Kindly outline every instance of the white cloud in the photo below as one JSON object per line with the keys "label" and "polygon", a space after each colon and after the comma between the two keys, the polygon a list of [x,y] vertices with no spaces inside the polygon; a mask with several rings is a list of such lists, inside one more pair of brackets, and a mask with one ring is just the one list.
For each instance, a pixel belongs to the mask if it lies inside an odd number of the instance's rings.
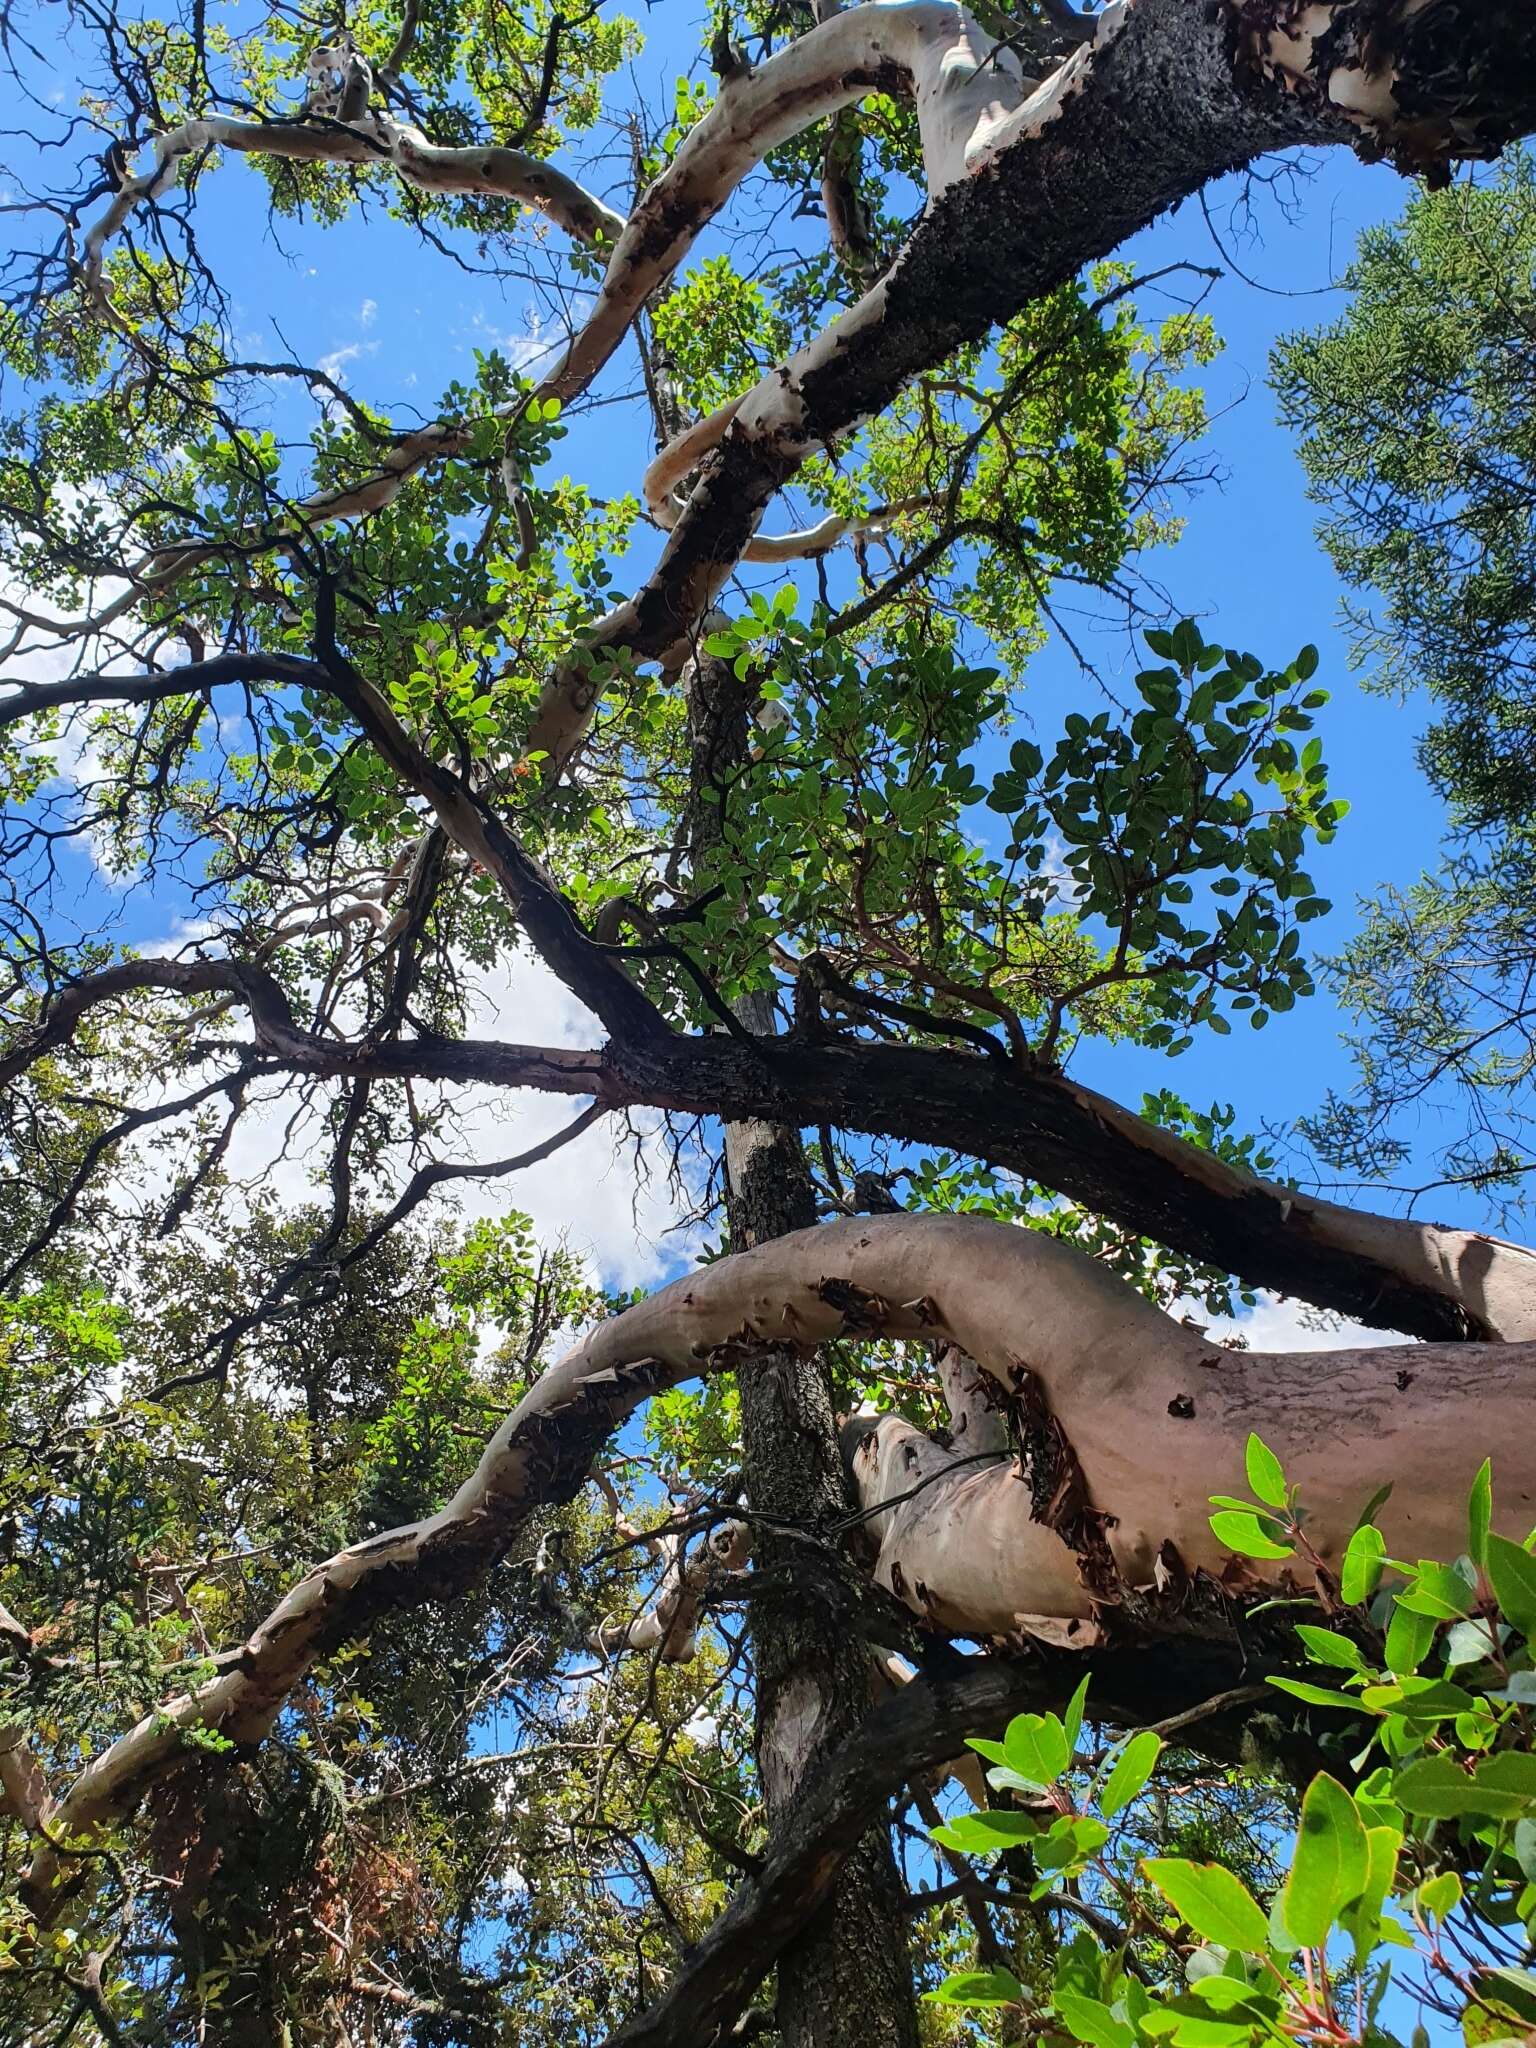
{"label": "white cloud", "polygon": [[135,950],[146,958],[175,958],[190,947],[199,946],[203,958],[223,954],[223,947],[205,944],[215,932],[216,926],[209,919],[178,916],[169,934],[160,939],[140,944]]}
{"label": "white cloud", "polygon": [[[347,343],[339,346],[319,358],[315,368],[343,389],[349,388],[350,382],[345,366],[365,355],[371,355],[377,352],[379,345],[377,341]],[[339,399],[327,399],[324,409],[327,418],[336,423],[344,422],[346,415]],[[365,300],[365,311],[374,302]]]}
{"label": "white cloud", "polygon": [[[636,1112],[628,1129],[607,1118],[539,1164],[498,1181],[460,1183],[453,1191],[455,1213],[465,1220],[495,1218],[517,1209],[530,1215],[542,1242],[563,1242],[587,1258],[602,1283],[615,1288],[651,1287],[691,1261],[699,1241],[697,1231],[677,1229],[682,1211],[669,1177],[670,1147],[658,1115]],[[602,1027],[539,961],[516,953],[482,983],[473,1005],[468,1034],[544,1046],[595,1047],[603,1041]],[[293,1091],[285,1087],[274,1090],[244,1118],[226,1160],[231,1178],[276,1195],[285,1206],[314,1201],[320,1192],[317,1170],[329,1154],[317,1117],[294,1122]],[[438,1157],[487,1163],[529,1150],[575,1117],[581,1101],[532,1091],[469,1087],[451,1091],[456,1127],[434,1148]],[[198,934],[188,926],[149,951],[171,952]]]}
{"label": "white cloud", "polygon": [[[141,665],[124,654],[118,634],[132,630],[137,616],[131,609],[118,615],[115,609],[132,588],[125,578],[100,578],[86,584],[81,607],[62,607],[49,596],[10,577],[0,577],[0,691],[8,684],[52,684],[83,674],[135,673]],[[100,779],[102,772],[99,744],[87,732],[88,708],[65,712],[56,738],[30,743],[31,749],[51,762],[50,782],[84,787]],[[104,881],[114,889],[125,889],[132,880],[114,860],[107,831],[96,825],[82,839]],[[52,622],[72,622],[78,618],[108,618],[110,630],[72,634],[52,631]],[[68,512],[83,502],[86,494],[66,486],[57,493],[61,507]]]}
{"label": "white cloud", "polygon": [[[1348,1318],[1326,1315],[1293,1298],[1262,1293],[1255,1308],[1236,1318],[1209,1318],[1209,1334],[1217,1339],[1239,1333],[1253,1351],[1298,1352],[1377,1347],[1415,1341],[1399,1333],[1371,1328]],[[1207,1319],[1193,1303],[1178,1303],[1176,1312],[1188,1312],[1204,1323]]]}
{"label": "white cloud", "polygon": [[[607,1119],[542,1163],[501,1183],[468,1184],[464,1213],[484,1217],[518,1206],[531,1214],[542,1236],[559,1236],[590,1257],[608,1285],[654,1285],[666,1272],[690,1261],[698,1243],[697,1232],[675,1229],[682,1212],[669,1178],[669,1146],[659,1114],[637,1111],[629,1121],[640,1142]],[[603,1038],[602,1026],[539,960],[514,954],[481,986],[469,1024],[469,1033],[546,1046],[595,1047]],[[493,1158],[528,1149],[572,1119],[579,1105],[569,1098],[485,1090],[467,1107],[464,1122],[479,1157]]]}
{"label": "white cloud", "polygon": [[360,307],[358,316],[359,324],[366,329],[373,323],[378,311],[377,302],[371,298],[365,298]]}
{"label": "white cloud", "polygon": [[339,347],[320,357],[316,366],[322,374],[343,385],[347,381],[342,374],[343,366],[362,356],[362,344],[353,342]]}
{"label": "white cloud", "polygon": [[717,1717],[709,1711],[705,1705],[700,1705],[680,1731],[702,1747],[713,1748],[718,1744],[719,1726]]}
{"label": "white cloud", "polygon": [[557,346],[557,340],[546,337],[542,332],[537,310],[531,307],[525,312],[523,329],[499,329],[487,318],[483,309],[477,307],[468,330],[473,345],[483,347],[488,344],[505,357],[514,370],[526,368]]}

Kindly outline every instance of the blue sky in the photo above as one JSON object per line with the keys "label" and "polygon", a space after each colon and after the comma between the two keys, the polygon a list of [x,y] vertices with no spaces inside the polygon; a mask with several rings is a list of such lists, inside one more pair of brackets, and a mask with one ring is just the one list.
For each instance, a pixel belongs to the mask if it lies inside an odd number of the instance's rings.
{"label": "blue sky", "polygon": [[[1225,477],[1189,503],[1186,538],[1150,565],[1181,609],[1198,613],[1221,639],[1283,666],[1307,640],[1322,650],[1321,680],[1336,694],[1321,723],[1335,787],[1354,807],[1339,838],[1309,865],[1336,910],[1310,930],[1314,953],[1342,943],[1355,924],[1355,898],[1384,880],[1406,881],[1433,861],[1444,818],[1417,771],[1413,749],[1423,710],[1365,697],[1350,674],[1337,622],[1340,589],[1316,541],[1293,443],[1277,425],[1264,371],[1276,335],[1333,314],[1343,301],[1330,287],[1363,226],[1398,213],[1409,189],[1389,172],[1335,153],[1312,164],[1290,212],[1260,193],[1251,233],[1229,218],[1235,189],[1209,193],[1209,211],[1251,282],[1225,275],[1207,301],[1227,350],[1205,379],[1216,417],[1208,448]],[[232,158],[202,187],[199,240],[230,289],[236,337],[255,354],[287,353],[329,368],[401,421],[431,413],[445,384],[468,374],[476,348],[521,353],[532,344],[526,289],[467,277],[382,215],[332,232],[267,220],[264,183],[250,166]],[[1132,1104],[1149,1088],[1175,1086],[1198,1104],[1231,1100],[1242,1128],[1286,1120],[1350,1078],[1336,1010],[1325,992],[1257,1034],[1203,1035],[1181,1061],[1125,1048],[1088,1048],[1075,1071]],[[633,1235],[625,1170],[598,1140],[486,1198],[486,1209],[528,1205],[545,1228],[571,1228],[615,1280],[650,1278],[678,1255],[656,1237],[667,1221],[666,1201],[653,1194],[640,1222],[651,1246],[639,1260],[624,1255]],[[646,413],[637,402],[578,419],[557,457],[599,494],[634,489],[649,451]],[[1025,713],[1043,739],[1093,692],[1065,647],[1052,643],[1031,667]],[[674,72],[697,51],[692,11],[670,6],[645,17],[653,40],[636,71],[651,103],[666,105]],[[1137,239],[1128,252],[1149,270],[1175,261],[1222,262],[1200,207],[1192,204]],[[546,990],[502,1020],[507,1036],[596,1041],[572,1005]],[[118,902],[120,937],[140,941],[166,936],[181,906],[171,894],[136,891]],[[484,1126],[488,1153],[527,1142],[532,1116],[552,1126],[570,1114],[567,1104],[520,1113],[516,1139],[505,1143]],[[1111,676],[1127,664],[1126,643],[1098,635],[1092,650]],[[1483,1221],[1474,1198],[1444,1201],[1446,1220]],[[103,901],[94,882],[84,900],[93,916]]]}
{"label": "blue sky", "polygon": [[[1335,792],[1353,805],[1340,837],[1309,864],[1335,911],[1307,930],[1314,955],[1342,942],[1356,923],[1356,897],[1384,880],[1406,881],[1433,861],[1444,821],[1413,760],[1422,709],[1365,696],[1350,673],[1337,621],[1340,589],[1319,546],[1291,436],[1278,427],[1264,371],[1276,335],[1337,313],[1343,296],[1331,287],[1363,226],[1398,213],[1410,189],[1392,173],[1336,152],[1313,159],[1285,201],[1261,189],[1248,220],[1233,217],[1237,187],[1212,189],[1206,201],[1224,248],[1253,282],[1225,274],[1206,301],[1227,349],[1204,377],[1216,422],[1205,447],[1225,478],[1190,500],[1185,539],[1147,562],[1180,609],[1199,613],[1215,636],[1282,666],[1309,640],[1322,650],[1321,681],[1336,693],[1321,722]],[[328,231],[267,217],[264,181],[248,163],[229,157],[198,195],[199,241],[232,295],[231,321],[241,348],[321,363],[401,421],[432,413],[446,383],[471,372],[473,350],[496,346],[517,356],[535,348],[528,287],[468,276],[381,214]],[[1231,1100],[1245,1129],[1284,1122],[1351,1077],[1332,1000],[1324,992],[1256,1035],[1240,1026],[1225,1040],[1204,1034],[1181,1060],[1128,1048],[1085,1048],[1073,1071],[1132,1104],[1149,1088],[1175,1087],[1198,1105]],[[650,451],[645,411],[633,400],[575,419],[555,458],[600,494],[634,489]],[[642,91],[651,106],[669,106],[673,77],[697,55],[692,9],[666,8],[643,17],[650,41],[623,96]],[[1031,665],[1024,714],[1042,740],[1051,740],[1068,708],[1094,709],[1095,686],[1058,641]],[[1141,235],[1128,251],[1147,270],[1178,261],[1224,264],[1199,203]],[[123,937],[163,936],[179,907],[168,896],[137,891],[121,907]],[[1124,630],[1085,637],[1110,679],[1128,663]],[[1446,1220],[1485,1221],[1476,1197],[1433,1198]],[[652,553],[643,541],[618,576],[622,586]],[[562,264],[562,238],[549,234],[539,261]],[[617,392],[633,378],[623,359],[602,388]],[[298,429],[301,415],[288,409],[273,423]]]}

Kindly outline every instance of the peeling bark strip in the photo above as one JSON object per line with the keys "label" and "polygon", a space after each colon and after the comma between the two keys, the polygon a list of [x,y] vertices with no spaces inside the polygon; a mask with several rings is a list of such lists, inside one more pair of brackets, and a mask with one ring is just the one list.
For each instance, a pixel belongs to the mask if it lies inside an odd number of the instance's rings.
{"label": "peeling bark strip", "polygon": [[[1244,1442],[1254,1428],[1275,1448],[1309,1511],[1308,1535],[1324,1561],[1341,1553],[1360,1509],[1380,1482],[1395,1482],[1381,1521],[1390,1551],[1451,1555],[1463,1539],[1465,1494],[1482,1455],[1494,1449],[1499,1525],[1522,1537],[1536,1514],[1536,1344],[1420,1347],[1299,1354],[1231,1353],[1209,1345],[1078,1251],[1033,1232],[977,1219],[898,1216],[839,1222],[792,1234],[689,1275],[602,1325],[540,1379],[489,1442],[476,1471],[437,1515],[345,1549],[301,1579],[208,1684],[144,1719],[78,1776],[53,1813],[54,1837],[66,1839],[123,1817],[181,1751],[180,1730],[201,1724],[246,1744],[262,1738],[293,1687],[325,1652],[365,1631],[377,1615],[454,1594],[502,1554],[533,1510],[575,1496],[598,1449],[653,1392],[720,1368],[745,1342],[819,1344],[845,1334],[847,1319],[824,1298],[829,1278],[890,1303],[884,1334],[955,1342],[1007,1393],[1016,1387],[1022,1354],[1077,1461],[1118,1572],[1129,1586],[1149,1585],[1166,1544],[1188,1568],[1220,1573],[1229,1561],[1209,1529],[1207,1495],[1244,1489]],[[875,1520],[884,1583],[904,1564],[914,1605],[972,1634],[1009,1633],[1020,1614],[1072,1619],[1090,1611],[1075,1552],[1034,1517],[1032,1496],[1010,1467],[962,1465],[892,1417],[876,1422],[860,1480],[871,1506],[910,1490],[909,1445],[934,1484]],[[50,1846],[35,1859],[29,1896],[45,1912],[60,1862]]]}
{"label": "peeling bark strip", "polygon": [[[588,1645],[603,1656],[614,1657],[630,1652],[653,1652],[660,1664],[687,1664],[696,1656],[698,1627],[706,1597],[726,1585],[747,1563],[751,1535],[745,1522],[730,1520],[710,1531],[700,1545],[690,1551],[685,1535],[663,1534],[653,1544],[665,1565],[657,1588],[648,1606],[625,1622],[607,1622],[590,1634]],[[633,1533],[620,1526],[620,1533],[633,1539]]]}
{"label": "peeling bark strip", "polygon": [[[805,459],[886,406],[908,380],[1065,281],[1215,177],[1285,145],[1340,143],[1437,175],[1458,159],[1485,158],[1536,126],[1536,34],[1527,0],[1115,0],[1096,21],[1094,35],[1040,86],[1022,76],[1017,58],[951,0],[869,0],[829,18],[758,68],[737,73],[626,223],[554,168],[513,150],[440,148],[383,114],[252,124],[210,117],[158,138],[152,168],[127,181],[85,238],[84,275],[99,295],[102,251],[139,205],[169,189],[182,158],[211,144],[308,158],[391,162],[403,177],[435,190],[500,191],[543,209],[580,240],[616,242],[597,305],[544,388],[568,397],[585,388],[628,332],[641,306],[756,162],[777,144],[873,90],[906,85],[917,103],[930,203],[900,260],[850,311],[688,442],[702,472],[656,571],[636,596],[610,613],[550,679],[529,740],[556,773],[578,743],[600,692],[593,665],[620,654],[655,660],[682,645],[754,538],[765,506]],[[439,422],[402,442],[376,479],[307,510],[312,518],[362,515],[394,495],[405,475],[450,449],[457,427]],[[143,573],[173,574],[158,557]]]}
{"label": "peeling bark strip", "polygon": [[[988,86],[952,103],[939,181],[930,162],[930,205],[896,265],[860,302],[731,408],[655,573],[597,626],[578,659],[551,679],[532,742],[558,764],[577,746],[596,696],[588,680],[593,659],[622,652],[659,659],[685,639],[752,542],[766,506],[805,460],[886,407],[909,380],[1066,281],[1212,180],[1280,147],[1342,143],[1424,169],[1493,155],[1513,136],[1536,129],[1536,68],[1527,0],[1127,0],[1100,16],[1095,37],[1033,93],[994,60]],[[828,112],[837,79],[831,34],[863,37],[866,57],[896,53],[895,17],[926,20],[957,49],[997,50],[961,8],[869,0],[816,29],[746,82],[746,92],[791,58],[804,74],[817,51],[829,54],[814,112]],[[593,375],[634,315],[618,251],[600,305],[556,377],[565,390]],[[664,261],[677,262],[707,214],[668,220]],[[709,146],[711,115],[690,139],[702,161]],[[638,228],[631,259],[642,262]],[[717,111],[728,126],[729,95]]]}
{"label": "peeling bark strip", "polygon": [[685,140],[677,155],[636,207],[615,250],[597,304],[544,388],[567,400],[586,388],[614,352],[652,291],[686,256],[698,236],[750,171],[776,148],[815,123],[874,92],[910,91],[916,104],[930,200],[967,173],[969,157],[1026,98],[1027,88],[1017,57],[952,0],[867,0],[865,5],[830,17],[762,64],[725,79],[716,104]]}

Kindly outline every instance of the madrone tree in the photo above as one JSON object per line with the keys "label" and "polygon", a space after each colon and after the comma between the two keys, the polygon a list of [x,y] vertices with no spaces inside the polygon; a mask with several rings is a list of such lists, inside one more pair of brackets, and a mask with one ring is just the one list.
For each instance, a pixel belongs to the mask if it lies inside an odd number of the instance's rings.
{"label": "madrone tree", "polygon": [[[1212,336],[1197,301],[1152,327],[1117,248],[1212,180],[1294,145],[1346,147],[1437,183],[1536,127],[1536,21],[1526,0],[1120,0],[1101,12],[901,0],[746,7],[704,26],[700,65],[666,114],[634,99],[637,26],[591,7],[207,8],[164,19],[82,0],[4,19],[13,94],[5,443],[6,1131],[15,1183],[5,1286],[43,1394],[26,1426],[34,1468],[62,1429],[87,1467],[134,1431],[259,1429],[322,1449],[337,1424],[329,1373],[288,1359],[444,1184],[507,1178],[595,1125],[661,1111],[679,1148],[723,1153],[724,1255],[617,1314],[561,1281],[573,1346],[545,1371],[549,1301],[517,1373],[469,1366],[460,1325],[362,1375],[357,1426],[419,1443],[441,1370],[502,1416],[474,1457],[429,1461],[443,1495],[398,1486],[321,1562],[198,1605],[188,1506],[164,1520],[182,1603],[102,1724],[102,1613],[120,1599],[108,1542],[58,1617],[5,1611],[11,1698],[0,1758],[15,1904],[6,1937],[27,2038],[260,2041],[517,2039],[569,1991],[589,1899],[569,1848],[624,1837],[613,1925],[654,1914],[668,1944],[613,1956],[566,2038],[915,2042],[909,1810],[935,1829],[1003,2020],[1123,2048],[1160,2030],[1195,2048],[1271,2033],[1363,2040],[1326,1992],[1328,1929],[1394,1875],[1347,1788],[1309,1793],[1301,1840],[1330,1854],[1331,1892],[1300,1858],[1265,1968],[1306,1988],[1292,2007],[1242,1973],[1265,1917],[1166,1858],[1158,1919],[1066,1791],[1092,1675],[1091,1726],[1165,1725],[1225,1769],[1258,1689],[1273,1750],[1305,1778],[1354,1694],[1290,1679],[1298,1605],[1369,1695],[1415,1677],[1445,1621],[1482,1631],[1486,1684],[1386,1718],[1399,1757],[1446,1711],[1471,1759],[1527,1712],[1525,1533],[1536,1511],[1533,1256],[1481,1233],[1359,1213],[1265,1179],[1252,1142],[1162,1096],[1138,1115],[1069,1078],[1085,1034],[1169,1046],[1288,1010],[1307,991],[1308,847],[1334,832],[1309,651],[1287,666],[1156,628],[1135,709],[1074,712],[1051,753],[1022,737],[988,783],[975,762],[1069,581],[1133,592],[1140,553],[1167,537]],[[347,1661],[434,1643],[426,1608],[463,1666],[532,1640],[544,1676],[577,1649],[631,1694],[628,1729],[668,1720],[660,1682],[745,1613],[754,1750],[730,1771],[576,1761],[558,1885],[537,1895],[520,1959],[475,1973],[473,1857],[489,1817],[429,1802],[488,1745],[463,1692],[415,1782],[397,1768],[417,1691],[393,1672],[387,1739],[334,1739]],[[393,419],[323,366],[239,346],[210,192],[254,172],[275,214],[362,241],[388,212],[451,262],[542,292],[552,348],[529,376],[491,353],[429,418]],[[163,1246],[214,1231],[252,1115],[279,1095],[324,1198],[305,1231],[219,1238],[239,1280],[164,1321]],[[1233,1284],[1281,1289],[1423,1343],[1285,1357],[1225,1349],[1164,1309],[1185,1294],[1229,1306]],[[257,1855],[286,1796],[274,1752],[332,1802],[429,1800],[416,1835],[311,1833],[319,1888]],[[479,1031],[476,982],[512,958],[537,960],[592,1016],[589,1045],[517,1043]],[[598,498],[554,453],[582,412],[621,402],[649,423],[657,453],[627,499]],[[119,947],[76,891],[82,855],[175,892],[185,938]],[[1433,1787],[1372,1808],[1499,1831],[1531,1791],[1438,1755]],[[466,1107],[531,1089],[582,1104],[556,1139],[495,1159],[461,1136]],[[1214,1944],[1239,2017],[1152,2020],[1126,1988],[1182,1971],[1192,1931]],[[931,1787],[1017,1710],[991,1790],[1035,1805],[957,1835]],[[59,1474],[6,1524],[19,1601],[80,1531]],[[572,1570],[547,1626],[486,1615],[504,1560],[546,1586]],[[1383,1564],[1467,1552],[1467,1574],[1400,1580],[1396,1620],[1369,1608]],[[628,1611],[582,1614],[616,1553],[655,1561]],[[753,253],[752,209],[817,224],[790,261]],[[215,1529],[242,1563],[271,1512],[254,1502]],[[61,1407],[45,1394],[59,1351],[96,1360]],[[314,406],[297,440],[263,423],[282,392]],[[1143,1744],[1102,1803],[1139,1795],[1157,1761]],[[102,1287],[136,1339],[103,1363]],[[617,600],[612,564],[632,542],[644,565]],[[1005,1959],[993,1908],[1028,1923]],[[1479,1963],[1450,1980],[1491,2010]],[[968,1844],[1012,1859],[980,1878]]]}

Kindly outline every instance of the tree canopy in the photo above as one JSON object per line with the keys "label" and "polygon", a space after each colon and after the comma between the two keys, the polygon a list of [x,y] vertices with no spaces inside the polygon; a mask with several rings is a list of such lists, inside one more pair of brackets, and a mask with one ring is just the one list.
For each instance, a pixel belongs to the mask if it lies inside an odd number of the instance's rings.
{"label": "tree canopy", "polygon": [[[757,1],[694,25],[676,89],[657,99],[640,64],[650,21],[536,5],[136,10],[77,0],[0,22],[8,121],[0,466],[1,1120],[0,2014],[24,2042],[370,2044],[1079,2041],[1094,2048],[1407,2041],[1390,1951],[1409,1947],[1472,2048],[1531,2024],[1536,1290],[1529,1251],[1479,1228],[1330,1202],[1233,1114],[1164,1087],[1133,1109],[1083,1084],[1083,1054],[1116,1045],[1164,1055],[1267,1030],[1317,991],[1315,862],[1348,818],[1327,766],[1327,688],[1309,640],[1251,651],[1166,604],[1154,580],[1208,462],[1203,379],[1220,353],[1200,264],[1135,264],[1124,245],[1213,182],[1296,146],[1345,147],[1447,190],[1365,245],[1343,325],[1286,347],[1277,370],[1347,579],[1384,595],[1393,666],[1446,707],[1425,759],[1479,847],[1429,890],[1519,917],[1522,489],[1528,166],[1460,182],[1536,128],[1536,25],[1517,1],[1062,5]],[[254,185],[275,244],[368,270],[402,245],[532,313],[441,391],[391,395],[243,302],[240,212]],[[602,1132],[669,1175],[696,1237],[661,1290],[618,1294],[519,1207],[521,1177]],[[1380,1122],[1447,1043],[1487,1117],[1521,1115],[1518,1061],[1476,1064],[1502,968],[1410,1033],[1379,919],[1334,973],[1387,1034],[1360,1098],[1305,1126],[1332,1156],[1392,1163]],[[1028,672],[1078,594],[1120,620],[1135,658],[1047,732],[1029,715]],[[1378,1346],[1267,1353],[1212,1328],[1267,1288],[1386,1333]],[[562,1121],[504,1132],[529,1096],[569,1097]],[[1460,1178],[1510,1181],[1520,1162],[1480,1152]]]}
{"label": "tree canopy", "polygon": [[1326,511],[1321,538],[1358,601],[1351,614],[1356,652],[1371,687],[1392,693],[1426,692],[1436,713],[1422,741],[1423,769],[1449,806],[1453,838],[1442,868],[1383,891],[1361,933],[1337,965],[1340,989],[1362,1024],[1363,1092],[1318,1120],[1318,1134],[1332,1155],[1389,1175],[1406,1155],[1396,1114],[1428,1094],[1458,1090],[1463,1127],[1447,1147],[1447,1169],[1486,1185],[1516,1190],[1531,1161],[1525,1105],[1531,1068],[1533,717],[1532,627],[1536,617],[1536,452],[1530,343],[1536,273],[1536,165],[1522,152],[1490,180],[1416,198],[1397,227],[1369,232],[1349,276],[1350,310],[1331,327],[1290,338],[1276,355],[1275,376],[1285,418],[1297,428],[1313,492]]}

